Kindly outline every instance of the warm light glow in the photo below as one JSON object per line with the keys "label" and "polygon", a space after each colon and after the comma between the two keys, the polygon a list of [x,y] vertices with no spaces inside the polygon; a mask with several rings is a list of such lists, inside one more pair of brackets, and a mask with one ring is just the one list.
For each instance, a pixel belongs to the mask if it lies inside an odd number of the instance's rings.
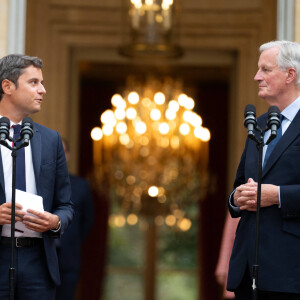
{"label": "warm light glow", "polygon": [[137,133],[142,134],[146,132],[147,128],[146,124],[144,122],[140,121],[135,125],[135,129]]}
{"label": "warm light glow", "polygon": [[191,120],[189,121],[191,125],[192,124],[195,127],[200,127],[202,124],[202,118],[200,116],[195,113],[193,113],[191,117]]}
{"label": "warm light glow", "polygon": [[136,225],[138,221],[138,218],[136,214],[129,214],[127,217],[127,223],[132,226]]}
{"label": "warm light glow", "polygon": [[109,124],[111,126],[115,126],[116,122],[115,115],[114,117],[114,112],[111,110],[105,110],[107,111],[103,112],[100,119],[103,124]]}
{"label": "warm light glow", "polygon": [[[139,81],[128,76],[128,85],[125,89],[124,94],[114,94],[111,100],[112,108],[104,111],[100,118],[101,126],[93,128],[91,135],[93,142],[93,156],[94,166],[93,181],[99,193],[106,193],[112,203],[112,210],[115,214],[110,216],[109,221],[110,226],[118,227],[139,225],[139,228],[147,228],[143,214],[151,216],[157,226],[165,225],[173,226],[172,230],[188,231],[192,225],[189,215],[194,216],[194,212],[188,205],[195,205],[205,194],[203,180],[207,178],[209,146],[206,142],[210,140],[210,131],[202,126],[202,119],[194,110],[195,101],[187,95],[180,92],[182,82],[168,77],[161,85],[158,80],[149,81],[143,87]],[[161,9],[155,1],[156,9]],[[166,5],[172,2],[163,0]],[[132,8],[132,14],[138,13]],[[137,5],[139,0],[132,0]]]}
{"label": "warm light glow", "polygon": [[150,107],[152,102],[151,99],[147,98],[149,97],[144,97],[146,98],[143,98],[142,102],[143,106],[147,107],[148,109]]}
{"label": "warm light glow", "polygon": [[159,130],[161,134],[167,134],[169,131],[169,127],[168,123],[164,122],[159,125]]}
{"label": "warm light glow", "polygon": [[115,118],[118,120],[123,120],[125,117],[126,116],[125,111],[123,108],[117,108],[114,113]]}
{"label": "warm light glow", "polygon": [[102,128],[103,134],[106,136],[108,136],[112,135],[113,131],[113,127],[112,127],[109,125],[104,125]]}
{"label": "warm light glow", "polygon": [[122,104],[124,101],[121,95],[119,94],[114,94],[111,99],[111,102],[113,106],[117,107],[122,106]]}
{"label": "warm light glow", "polygon": [[157,197],[159,192],[159,190],[156,186],[152,186],[148,189],[148,193],[150,197]]}
{"label": "warm light glow", "polygon": [[171,142],[171,147],[174,149],[178,149],[180,145],[180,140],[178,136],[172,136],[171,140],[170,144]]}
{"label": "warm light glow", "polygon": [[125,109],[126,105],[126,101],[124,100],[120,94],[114,94],[111,98],[111,104],[116,107],[119,108],[121,108]]}
{"label": "warm light glow", "polygon": [[185,101],[185,103],[184,107],[187,109],[192,110],[194,108],[195,104],[194,100],[192,98],[188,97],[187,97]]}
{"label": "warm light glow", "polygon": [[160,215],[158,216],[156,216],[154,221],[157,226],[162,226],[164,223],[164,217]]}
{"label": "warm light glow", "polygon": [[174,120],[176,117],[176,111],[169,109],[167,109],[165,114],[167,119],[170,120]]}
{"label": "warm light glow", "polygon": [[165,95],[163,93],[159,92],[157,92],[154,96],[154,102],[159,105],[161,105],[165,103]]}
{"label": "warm light glow", "polygon": [[167,216],[165,221],[168,226],[174,226],[176,223],[176,219],[174,215],[169,215]]}
{"label": "warm light glow", "polygon": [[171,100],[169,103],[169,108],[174,111],[176,112],[178,111],[180,107],[178,102],[174,100]]}
{"label": "warm light glow", "polygon": [[183,114],[183,118],[185,122],[189,122],[192,118],[193,116],[193,112],[189,111],[185,111]]}
{"label": "warm light glow", "polygon": [[188,96],[185,94],[180,94],[178,98],[178,101],[179,105],[185,107],[185,104],[187,100]]}
{"label": "warm light glow", "polygon": [[189,134],[190,130],[190,128],[188,124],[187,123],[183,123],[182,125],[181,123],[179,130],[182,135],[186,135]]}
{"label": "warm light glow", "polygon": [[145,0],[146,5],[151,6],[153,5],[153,0]]}
{"label": "warm light glow", "polygon": [[118,227],[124,227],[126,223],[126,220],[124,216],[122,215],[117,215],[116,217],[115,215],[114,222],[115,226]]}
{"label": "warm light glow", "polygon": [[133,108],[128,108],[126,111],[126,117],[130,120],[132,120],[136,118],[137,114],[136,110]]}
{"label": "warm light glow", "polygon": [[126,133],[127,129],[127,126],[125,122],[119,122],[116,127],[116,131],[120,134],[122,134]]}
{"label": "warm light glow", "polygon": [[178,220],[178,224],[177,222],[179,228],[183,231],[187,231],[191,228],[192,224],[191,220],[187,218],[182,218],[184,219]]}
{"label": "warm light glow", "polygon": [[209,141],[211,137],[210,135],[210,131],[206,128],[200,127],[196,127],[194,131],[195,136],[200,139],[204,142],[205,142]]}
{"label": "warm light glow", "polygon": [[101,129],[102,128],[96,127],[91,131],[91,137],[94,141],[98,141],[102,139],[103,135],[103,133]]}
{"label": "warm light glow", "polygon": [[122,145],[128,145],[130,141],[130,136],[129,138],[128,134],[122,134],[121,136],[120,134],[119,140]]}
{"label": "warm light glow", "polygon": [[150,116],[152,120],[157,121],[161,118],[161,113],[159,109],[152,109],[150,113]]}
{"label": "warm light glow", "polygon": [[139,97],[138,93],[133,91],[134,92],[130,92],[128,96],[128,102],[132,104],[137,104],[139,101]]}

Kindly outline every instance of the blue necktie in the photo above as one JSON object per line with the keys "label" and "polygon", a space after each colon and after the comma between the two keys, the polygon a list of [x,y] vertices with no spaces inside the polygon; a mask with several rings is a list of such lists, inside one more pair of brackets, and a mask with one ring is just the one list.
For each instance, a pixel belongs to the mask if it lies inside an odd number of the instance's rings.
{"label": "blue necktie", "polygon": [[279,140],[282,136],[282,122],[284,118],[284,116],[282,115],[280,115],[280,119],[281,123],[279,128],[278,128],[276,137],[269,143],[266,151],[263,164],[263,169],[269,157],[276,145]]}
{"label": "blue necktie", "polygon": [[[23,190],[21,191],[26,191],[26,182],[25,163],[25,152],[24,147],[18,150],[17,149],[16,166],[16,189]],[[21,125],[18,124],[13,126],[14,130],[14,140],[16,140],[18,139],[20,135]],[[21,142],[22,141],[15,143],[15,146],[18,146]]]}

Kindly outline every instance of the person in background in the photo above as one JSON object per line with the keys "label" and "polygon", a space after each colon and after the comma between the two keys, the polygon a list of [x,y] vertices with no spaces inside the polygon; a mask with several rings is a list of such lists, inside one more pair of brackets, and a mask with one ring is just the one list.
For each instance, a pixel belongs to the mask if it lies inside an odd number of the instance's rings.
{"label": "person in background", "polygon": [[[268,105],[278,107],[281,115],[276,137],[272,142],[263,147],[262,176],[259,231],[258,274],[255,284],[258,300],[300,300],[300,162],[300,45],[294,42],[286,41],[271,41],[260,46],[260,56],[258,62],[258,70],[254,78],[258,85],[258,96],[266,101]],[[228,206],[232,217],[241,217],[237,230],[229,266],[227,289],[235,292],[236,299],[241,300],[253,299],[253,268],[254,264],[257,197],[258,157],[257,143],[251,139],[247,138],[234,183],[234,189],[229,198]],[[268,114],[264,114],[257,119],[259,128],[265,128],[268,120]],[[264,144],[268,141],[271,132],[270,128],[264,134]]]}
{"label": "person in background", "polygon": [[[80,275],[81,259],[81,249],[84,241],[88,235],[92,227],[93,221],[93,201],[89,183],[83,178],[76,176],[70,174],[70,178],[72,195],[71,198],[74,205],[75,214],[71,224],[62,237],[58,240],[57,247],[59,258],[61,277],[61,284],[57,290],[56,300],[73,300],[74,298]],[[67,163],[70,159],[70,153],[67,139],[63,139],[63,145],[65,152]]]}
{"label": "person in background", "polygon": [[[11,299],[12,294],[16,299],[29,300],[54,300],[56,287],[60,282],[58,259],[54,240],[65,231],[73,217],[73,207],[70,199],[71,194],[69,177],[60,133],[33,122],[33,136],[28,146],[17,151],[16,176],[16,187],[21,199],[33,204],[25,211],[16,196],[15,225],[14,239],[11,235],[11,204],[10,200],[12,195],[12,160],[11,151],[1,144],[0,159],[0,299]],[[43,64],[40,58],[23,55],[17,55],[11,54],[0,59],[0,117],[7,117],[11,122],[10,136],[17,135],[23,119],[40,111],[44,96],[46,92],[43,82],[42,68]],[[11,258],[11,246],[12,242],[14,246],[14,264],[15,272],[13,289],[9,290],[9,273]],[[39,209],[34,204],[40,200],[43,206]]]}
{"label": "person in background", "polygon": [[231,299],[235,299],[234,293],[226,290],[226,288],[228,273],[229,262],[235,236],[237,225],[239,221],[239,218],[232,218],[228,212],[227,214],[223,231],[221,244],[218,261],[215,272],[215,276],[217,281],[223,289],[223,299],[227,300]]}

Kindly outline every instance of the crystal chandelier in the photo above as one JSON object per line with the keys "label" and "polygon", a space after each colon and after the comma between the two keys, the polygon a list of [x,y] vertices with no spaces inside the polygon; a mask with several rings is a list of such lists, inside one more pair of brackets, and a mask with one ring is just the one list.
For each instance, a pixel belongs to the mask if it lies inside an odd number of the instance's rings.
{"label": "crystal chandelier", "polygon": [[210,131],[202,126],[202,118],[193,111],[195,103],[193,99],[182,92],[181,82],[166,77],[163,81],[148,79],[144,85],[131,78],[123,95],[116,94],[111,97],[112,108],[103,112],[100,118],[102,127],[95,127],[91,132],[93,143],[94,177],[96,182],[96,186],[101,192],[105,191],[109,195],[112,205],[112,210],[130,218],[127,222],[134,222],[139,216],[150,217],[159,217],[169,219],[170,223],[175,222],[178,227],[189,228],[189,222],[187,208],[191,203],[196,203],[204,196],[207,179],[208,146]]}

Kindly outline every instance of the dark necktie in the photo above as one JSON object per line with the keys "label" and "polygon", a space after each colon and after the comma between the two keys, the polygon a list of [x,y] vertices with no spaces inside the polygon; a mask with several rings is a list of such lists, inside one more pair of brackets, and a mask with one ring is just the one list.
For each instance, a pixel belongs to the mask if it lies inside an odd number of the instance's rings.
{"label": "dark necktie", "polygon": [[276,145],[279,140],[282,136],[282,122],[284,118],[284,116],[282,115],[280,115],[280,122],[281,120],[280,126],[277,131],[277,135],[276,136],[268,145],[265,155],[263,164],[263,168],[265,166],[267,161],[269,157]]}
{"label": "dark necktie", "polygon": [[[23,190],[21,191],[26,191],[26,182],[25,163],[25,152],[24,147],[18,150],[17,149],[16,166],[16,189]],[[18,125],[13,125],[14,131],[14,140],[16,140],[18,139],[20,135],[21,125],[17,124]],[[15,146],[18,146],[21,142],[22,141],[15,143]]]}

